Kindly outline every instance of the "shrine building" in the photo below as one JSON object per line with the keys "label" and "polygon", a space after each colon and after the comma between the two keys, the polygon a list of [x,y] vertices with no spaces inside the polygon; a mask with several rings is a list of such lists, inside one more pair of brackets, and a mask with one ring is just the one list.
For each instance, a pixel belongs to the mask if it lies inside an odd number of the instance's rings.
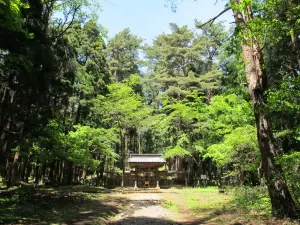
{"label": "shrine building", "polygon": [[128,159],[128,163],[130,168],[131,168],[131,171],[134,171],[135,179],[134,188],[143,187],[153,187],[160,188],[160,177],[159,168],[166,168],[166,160],[159,154],[131,154]]}

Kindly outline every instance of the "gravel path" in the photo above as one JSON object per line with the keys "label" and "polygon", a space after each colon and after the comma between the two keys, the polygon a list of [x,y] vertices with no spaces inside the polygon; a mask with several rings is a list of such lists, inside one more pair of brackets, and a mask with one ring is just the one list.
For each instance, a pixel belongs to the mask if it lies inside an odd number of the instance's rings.
{"label": "gravel path", "polygon": [[129,201],[129,205],[127,209],[122,213],[117,216],[110,224],[117,225],[128,225],[132,224],[139,225],[143,225],[152,224],[150,225],[159,224],[166,225],[179,224],[171,220],[174,213],[163,207],[164,198],[163,198],[162,194],[158,193],[133,193],[131,194],[127,194],[123,197],[127,197]]}

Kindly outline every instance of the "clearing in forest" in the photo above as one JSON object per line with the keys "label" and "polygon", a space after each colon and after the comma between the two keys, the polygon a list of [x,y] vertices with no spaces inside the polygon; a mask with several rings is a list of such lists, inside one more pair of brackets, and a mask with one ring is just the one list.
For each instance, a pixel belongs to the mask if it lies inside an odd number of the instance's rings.
{"label": "clearing in forest", "polygon": [[[125,192],[114,190],[106,190],[101,188],[85,187],[61,187],[56,189],[44,188],[22,190],[12,193],[6,193],[4,198],[0,196],[0,223],[9,224],[71,224],[78,225],[93,224],[128,225],[133,224],[137,225],[158,224],[166,225],[177,224],[270,224],[283,224],[283,221],[274,221],[265,213],[253,210],[247,211],[234,204],[234,197],[230,191],[225,193],[219,193],[218,188],[203,188],[163,189],[154,193],[149,190],[144,190],[136,192]],[[294,223],[285,221],[285,225]]]}
{"label": "clearing in forest", "polygon": [[120,195],[128,201],[127,207],[123,208],[122,212],[110,220],[110,225],[126,225],[135,224],[139,225],[148,224],[160,224],[164,225],[179,224],[187,225],[194,224],[282,224],[282,221],[270,221],[267,215],[252,211],[248,213],[240,209],[238,210],[233,203],[233,197],[231,193],[221,193],[215,188],[186,188],[182,189],[173,189],[161,190],[160,193],[133,193]]}

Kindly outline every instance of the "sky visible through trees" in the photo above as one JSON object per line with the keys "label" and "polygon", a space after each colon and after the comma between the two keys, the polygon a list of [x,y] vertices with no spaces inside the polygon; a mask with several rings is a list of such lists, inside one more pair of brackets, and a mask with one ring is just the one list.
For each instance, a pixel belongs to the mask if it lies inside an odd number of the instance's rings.
{"label": "sky visible through trees", "polygon": [[[169,27],[169,23],[175,23],[181,26],[186,25],[193,29],[195,19],[205,21],[216,15],[224,9],[225,1],[201,0],[193,1],[177,1],[178,5],[176,13],[172,12],[171,8],[167,1],[156,0],[150,1],[145,1],[131,0],[127,1],[117,0],[108,0],[101,3],[103,11],[99,13],[99,17],[98,22],[108,29],[110,38],[111,37],[124,29],[130,27],[132,33],[142,37],[149,45],[155,37],[164,32],[170,32]],[[228,12],[221,17],[218,21],[226,21],[225,24],[227,26],[235,20],[232,17],[232,13]],[[112,14],[114,15],[112,19]]]}
{"label": "sky visible through trees", "polygon": [[[299,17],[300,9],[298,0],[233,0],[218,2],[216,6],[198,1],[146,1],[106,1],[98,5],[88,0],[63,1],[55,0],[45,1],[0,0],[0,169],[1,183],[7,188],[26,183],[37,185],[76,185],[94,181],[97,186],[105,184],[107,171],[113,171],[119,174],[124,186],[124,173],[128,169],[127,159],[131,153],[161,153],[175,171],[184,170],[186,175],[185,185],[196,186],[202,174],[207,174],[211,185],[222,186],[226,176],[234,186],[263,186],[268,193],[271,206],[270,213],[277,218],[298,217],[300,185],[299,181],[300,155],[299,99],[300,91],[300,49],[299,45],[300,29]],[[218,18],[208,21],[224,10],[225,14]]]}

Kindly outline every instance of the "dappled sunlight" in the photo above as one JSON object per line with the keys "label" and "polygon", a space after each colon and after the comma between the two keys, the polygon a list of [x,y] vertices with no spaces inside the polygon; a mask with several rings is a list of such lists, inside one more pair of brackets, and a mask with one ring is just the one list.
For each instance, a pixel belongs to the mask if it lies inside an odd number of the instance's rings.
{"label": "dappled sunlight", "polygon": [[132,0],[0,0],[0,224],[92,224],[222,224],[226,225],[253,224],[287,225],[300,218],[300,21],[299,0],[164,0],[160,1]]}

